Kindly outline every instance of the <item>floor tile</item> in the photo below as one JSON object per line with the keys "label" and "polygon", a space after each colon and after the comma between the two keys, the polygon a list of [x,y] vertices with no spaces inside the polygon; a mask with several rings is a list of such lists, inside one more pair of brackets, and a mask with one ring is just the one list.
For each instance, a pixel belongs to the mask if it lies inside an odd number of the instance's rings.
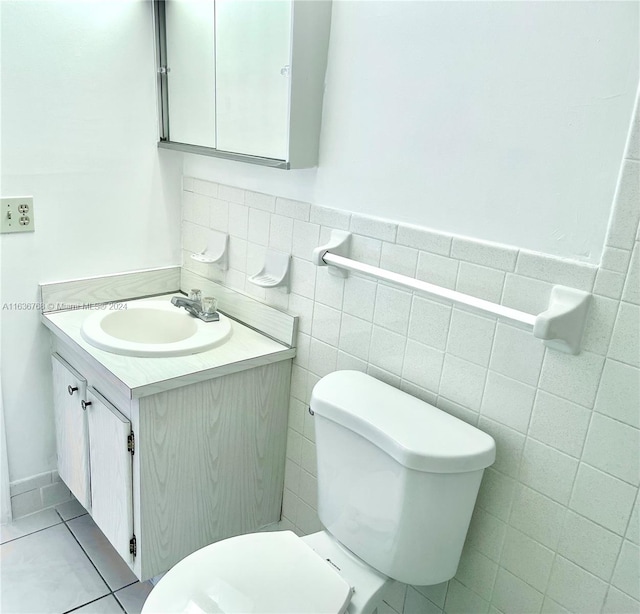
{"label": "floor tile", "polygon": [[74,500],[63,503],[59,505],[55,506],[55,509],[64,521],[67,521],[82,515],[87,514],[87,510],[76,500]]}
{"label": "floor tile", "polygon": [[148,581],[143,583],[137,582],[115,593],[116,598],[124,608],[127,614],[139,614],[147,597],[154,586]]}
{"label": "floor tile", "polygon": [[123,614],[123,610],[115,598],[111,595],[109,595],[90,603],[75,610],[71,614]]}
{"label": "floor tile", "polygon": [[59,516],[50,508],[35,513],[15,520],[11,523],[0,526],[0,543],[4,543],[58,524],[62,522]]}
{"label": "floor tile", "polygon": [[130,569],[97,526],[90,515],[86,514],[69,521],[67,525],[113,592],[137,581],[137,579]]}
{"label": "floor tile", "polygon": [[40,614],[65,612],[108,594],[109,590],[66,526],[59,524],[0,546],[2,561],[1,577],[2,581],[1,611],[16,614],[37,612]]}

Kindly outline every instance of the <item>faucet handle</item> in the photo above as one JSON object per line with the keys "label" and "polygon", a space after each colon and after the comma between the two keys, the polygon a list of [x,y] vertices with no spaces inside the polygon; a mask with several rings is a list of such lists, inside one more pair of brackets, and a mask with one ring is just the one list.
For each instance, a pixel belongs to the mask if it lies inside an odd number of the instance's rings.
{"label": "faucet handle", "polygon": [[200,303],[202,299],[202,294],[201,290],[196,288],[197,289],[191,289],[189,295],[188,299],[199,302]]}

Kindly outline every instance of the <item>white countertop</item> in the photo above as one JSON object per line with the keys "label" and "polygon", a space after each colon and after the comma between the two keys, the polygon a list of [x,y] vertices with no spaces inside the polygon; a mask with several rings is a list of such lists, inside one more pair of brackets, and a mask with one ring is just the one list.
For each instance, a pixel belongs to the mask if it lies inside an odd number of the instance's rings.
{"label": "white countertop", "polygon": [[[232,319],[232,334],[230,339],[222,345],[201,353],[175,357],[133,357],[115,354],[96,348],[84,340],[80,332],[83,321],[88,315],[95,313],[95,309],[88,308],[46,313],[41,316],[42,321],[57,338],[82,354],[85,359],[93,359],[112,374],[127,389],[129,398],[137,398],[254,367],[289,359],[295,357],[295,348],[290,348]],[[169,300],[173,294],[134,301],[154,300]]]}

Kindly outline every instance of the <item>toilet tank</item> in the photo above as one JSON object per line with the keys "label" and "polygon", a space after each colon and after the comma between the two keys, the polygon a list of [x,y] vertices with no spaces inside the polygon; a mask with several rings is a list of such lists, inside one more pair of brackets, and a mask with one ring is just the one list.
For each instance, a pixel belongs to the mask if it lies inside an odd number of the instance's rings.
{"label": "toilet tank", "polygon": [[313,389],[310,406],[314,413],[318,472],[318,511],[321,522],[338,541],[371,566],[389,577],[408,584],[429,585],[446,581],[455,575],[484,470],[495,461],[495,442],[489,435],[446,413],[395,388],[358,371],[337,371],[322,378]]}

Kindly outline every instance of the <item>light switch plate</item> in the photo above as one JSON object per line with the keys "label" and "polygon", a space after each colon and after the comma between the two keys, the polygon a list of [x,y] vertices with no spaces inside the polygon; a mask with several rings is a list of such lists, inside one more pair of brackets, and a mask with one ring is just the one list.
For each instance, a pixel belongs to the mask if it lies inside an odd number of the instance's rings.
{"label": "light switch plate", "polygon": [[0,198],[0,233],[32,232],[35,230],[34,223],[33,196],[23,196],[21,197],[4,197]]}

